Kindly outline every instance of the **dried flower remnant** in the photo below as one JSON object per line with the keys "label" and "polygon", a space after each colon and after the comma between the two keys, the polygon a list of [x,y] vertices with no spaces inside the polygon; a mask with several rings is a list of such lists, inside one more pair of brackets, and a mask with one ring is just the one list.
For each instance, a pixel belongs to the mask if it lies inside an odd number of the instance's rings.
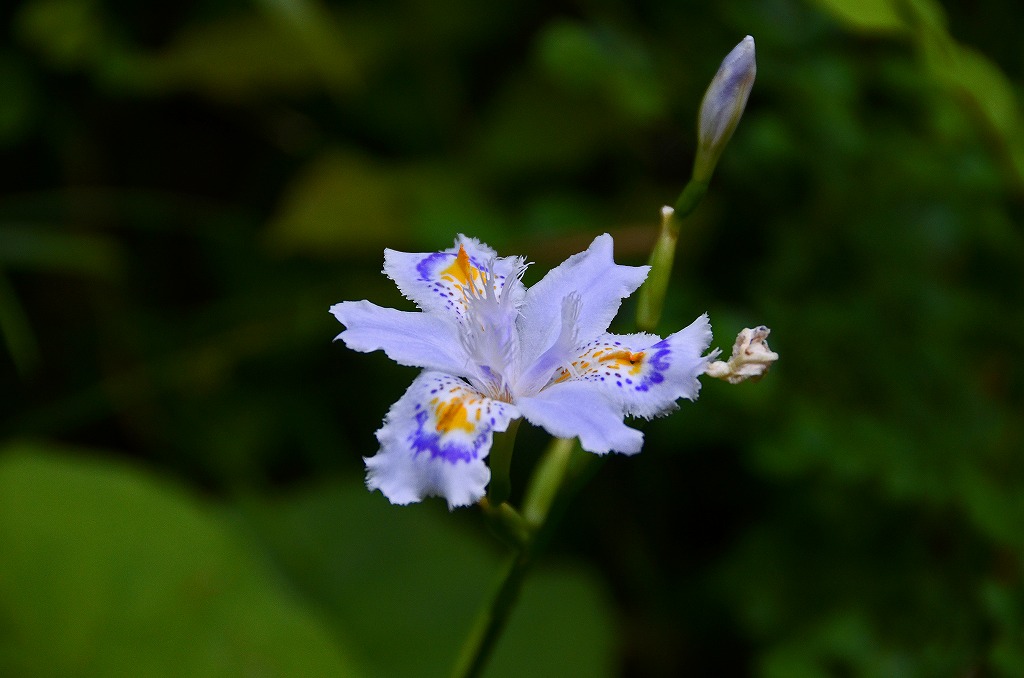
{"label": "dried flower remnant", "polygon": [[771,330],[763,325],[755,328],[745,328],[738,335],[733,347],[732,354],[728,361],[716,361],[709,364],[706,371],[707,376],[724,380],[732,384],[736,384],[749,379],[757,382],[780,356],[768,348],[767,339]]}

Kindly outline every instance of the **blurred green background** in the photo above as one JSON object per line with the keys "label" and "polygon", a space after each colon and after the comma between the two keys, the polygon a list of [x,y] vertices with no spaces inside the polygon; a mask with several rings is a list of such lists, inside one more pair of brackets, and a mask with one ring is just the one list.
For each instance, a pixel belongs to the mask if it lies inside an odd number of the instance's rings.
{"label": "blurred green background", "polygon": [[[742,122],[701,205],[683,233],[662,331],[672,331],[708,310],[724,350],[741,327],[767,323],[782,361],[759,384],[706,383],[699,401],[649,425],[642,455],[609,460],[573,504],[527,588],[491,667],[492,676],[1019,676],[1024,674],[1024,135],[1022,108],[1024,9],[1008,0],[739,0],[722,3],[590,0],[559,2],[229,0],[142,4],[125,0],[24,0],[0,8],[0,385],[0,676],[443,676],[499,574],[502,551],[471,509],[449,514],[440,500],[401,509],[362,489],[362,456],[375,452],[373,433],[415,372],[330,342],[341,328],[326,310],[346,298],[409,307],[380,272],[383,247],[420,251],[444,248],[459,231],[534,261],[527,283],[604,231],[614,234],[619,261],[640,264],[654,240],[660,206],[673,201],[690,174],[697,105],[721,58],[748,32],[757,40],[759,76]],[[545,436],[524,426],[512,474],[520,491]]]}

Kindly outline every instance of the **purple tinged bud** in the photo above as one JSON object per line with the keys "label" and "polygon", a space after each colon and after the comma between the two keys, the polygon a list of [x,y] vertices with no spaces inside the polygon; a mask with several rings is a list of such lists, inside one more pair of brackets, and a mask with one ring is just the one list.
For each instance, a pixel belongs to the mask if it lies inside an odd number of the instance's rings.
{"label": "purple tinged bud", "polygon": [[702,102],[698,119],[698,150],[694,168],[694,180],[708,182],[726,144],[730,139],[742,115],[755,79],[756,68],[754,39],[748,35],[726,56],[708,88]]}

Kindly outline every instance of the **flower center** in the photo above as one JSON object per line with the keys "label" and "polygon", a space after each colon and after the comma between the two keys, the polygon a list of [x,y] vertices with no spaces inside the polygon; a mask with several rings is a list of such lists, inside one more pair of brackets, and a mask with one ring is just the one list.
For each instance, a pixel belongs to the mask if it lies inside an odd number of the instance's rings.
{"label": "flower center", "polygon": [[465,312],[461,318],[462,329],[461,340],[475,372],[474,385],[483,393],[494,399],[511,402],[513,397],[513,383],[515,375],[515,362],[518,351],[518,335],[516,325],[518,314],[511,292],[513,286],[521,277],[526,267],[520,259],[511,274],[500,280],[495,272],[496,260],[491,260],[483,269],[474,266],[462,245],[453,264],[441,274],[460,284]]}

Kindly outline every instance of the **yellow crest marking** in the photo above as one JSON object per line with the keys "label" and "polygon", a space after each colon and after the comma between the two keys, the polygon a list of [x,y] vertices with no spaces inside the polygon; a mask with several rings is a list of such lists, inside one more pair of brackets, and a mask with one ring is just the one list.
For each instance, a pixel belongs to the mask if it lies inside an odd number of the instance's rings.
{"label": "yellow crest marking", "polygon": [[631,375],[635,375],[639,373],[643,366],[644,352],[640,352],[634,353],[627,350],[619,350],[601,356],[597,359],[602,362],[614,361],[614,367],[621,369],[628,369]]}
{"label": "yellow crest marking", "polygon": [[442,403],[437,406],[435,413],[437,419],[436,430],[447,433],[455,429],[460,429],[468,433],[472,433],[474,429],[473,424],[469,422],[467,410],[465,406],[462,398],[456,398],[449,403]]}
{"label": "yellow crest marking", "polygon": [[468,285],[472,286],[475,280],[480,278],[480,271],[472,265],[471,261],[462,244],[460,244],[458,253],[454,262],[448,267],[440,272],[441,277],[452,282],[457,282],[464,287]]}

